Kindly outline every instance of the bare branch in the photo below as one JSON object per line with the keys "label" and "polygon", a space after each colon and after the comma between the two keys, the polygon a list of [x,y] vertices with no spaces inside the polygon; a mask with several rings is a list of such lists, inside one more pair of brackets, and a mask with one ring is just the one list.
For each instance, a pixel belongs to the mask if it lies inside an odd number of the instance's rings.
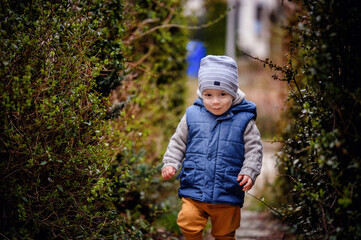
{"label": "bare branch", "polygon": [[278,211],[274,208],[272,207],[264,201],[261,199],[251,194],[247,191],[246,194],[256,199],[262,203],[266,206],[271,210],[278,214],[278,215],[283,217],[283,214]]}

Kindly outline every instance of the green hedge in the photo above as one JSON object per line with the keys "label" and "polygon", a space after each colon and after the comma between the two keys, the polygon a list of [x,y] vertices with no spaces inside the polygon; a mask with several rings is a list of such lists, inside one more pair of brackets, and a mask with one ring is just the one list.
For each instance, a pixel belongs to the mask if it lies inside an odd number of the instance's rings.
{"label": "green hedge", "polygon": [[289,115],[291,122],[284,136],[286,140],[280,158],[280,168],[285,177],[282,185],[285,205],[284,212],[286,221],[294,228],[301,238],[314,239],[361,239],[361,214],[359,204],[360,200],[361,172],[360,160],[361,132],[361,103],[360,99],[361,93],[360,49],[361,45],[356,36],[360,29],[359,21],[361,14],[360,2],[354,0],[338,1],[311,1],[305,0],[301,2],[302,10],[294,21],[294,25],[289,28],[295,40],[291,42],[291,52],[288,66],[282,69],[285,74],[283,80],[288,81],[293,87],[290,96],[291,105]]}
{"label": "green hedge", "polygon": [[[55,238],[86,239],[148,239],[154,230],[149,223],[154,219],[155,196],[150,193],[160,186],[159,179],[152,177],[159,174],[155,164],[160,147],[146,145],[155,142],[151,130],[160,135],[167,134],[168,129],[163,129],[161,120],[167,119],[171,122],[163,125],[174,128],[175,122],[182,110],[184,86],[181,76],[184,68],[185,47],[186,41],[185,32],[178,29],[161,28],[139,38],[140,34],[169,20],[182,25],[183,21],[180,9],[175,0],[161,3],[154,1],[125,1],[121,0],[99,1],[10,1],[2,0],[0,14],[0,77],[0,110],[0,191],[1,235],[13,239],[51,239]],[[110,90],[116,96],[109,101]]]}

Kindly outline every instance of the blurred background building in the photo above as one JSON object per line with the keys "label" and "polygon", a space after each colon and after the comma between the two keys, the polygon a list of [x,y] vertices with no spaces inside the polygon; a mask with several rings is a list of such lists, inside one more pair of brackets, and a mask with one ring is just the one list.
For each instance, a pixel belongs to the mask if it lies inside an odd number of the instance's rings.
{"label": "blurred background building", "polygon": [[[190,18],[190,22],[196,24],[206,24],[213,21],[217,21],[210,27],[193,31],[192,40],[188,47],[189,56],[188,61],[190,68],[188,72],[189,76],[195,77],[194,71],[197,64],[193,59],[200,59],[201,54],[205,54],[227,55],[235,59],[242,56],[245,53],[263,59],[272,57],[271,54],[272,27],[281,21],[284,15],[281,0],[191,0],[185,2],[185,14]],[[199,51],[200,47],[205,48],[205,50]],[[228,16],[224,17],[225,13]]]}
{"label": "blurred background building", "polygon": [[239,49],[253,56],[264,59],[265,58],[270,57],[270,41],[272,24],[277,22],[278,19],[283,15],[278,0],[236,0],[236,15],[235,22],[236,28],[236,44]]}

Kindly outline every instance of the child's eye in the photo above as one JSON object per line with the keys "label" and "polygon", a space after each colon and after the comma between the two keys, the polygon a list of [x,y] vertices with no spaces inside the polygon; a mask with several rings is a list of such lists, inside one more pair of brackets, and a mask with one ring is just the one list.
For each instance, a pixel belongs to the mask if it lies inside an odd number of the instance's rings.
{"label": "child's eye", "polygon": [[228,94],[226,93],[221,93],[221,96],[226,96]]}
{"label": "child's eye", "polygon": [[211,94],[203,94],[207,97],[211,97]]}

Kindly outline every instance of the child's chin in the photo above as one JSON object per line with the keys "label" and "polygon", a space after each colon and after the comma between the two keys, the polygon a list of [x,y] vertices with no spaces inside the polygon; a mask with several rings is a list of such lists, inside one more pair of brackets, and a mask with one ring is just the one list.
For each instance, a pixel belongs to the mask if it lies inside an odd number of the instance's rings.
{"label": "child's chin", "polygon": [[223,114],[225,112],[221,111],[213,111],[210,113],[214,113],[213,114],[218,116]]}

